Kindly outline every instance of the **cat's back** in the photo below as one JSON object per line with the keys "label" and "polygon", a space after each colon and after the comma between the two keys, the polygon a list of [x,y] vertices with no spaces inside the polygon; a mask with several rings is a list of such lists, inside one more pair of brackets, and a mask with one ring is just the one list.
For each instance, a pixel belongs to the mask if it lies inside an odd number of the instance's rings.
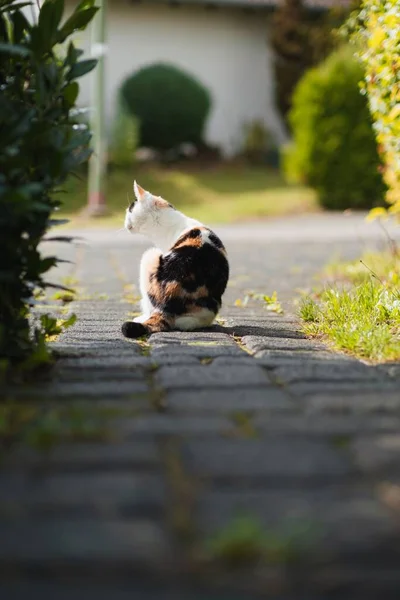
{"label": "cat's back", "polygon": [[161,265],[164,276],[168,279],[180,281],[188,291],[204,285],[219,296],[224,293],[229,276],[229,266],[226,249],[220,238],[211,230],[204,226],[196,226],[183,233],[176,241],[167,254],[162,257]]}

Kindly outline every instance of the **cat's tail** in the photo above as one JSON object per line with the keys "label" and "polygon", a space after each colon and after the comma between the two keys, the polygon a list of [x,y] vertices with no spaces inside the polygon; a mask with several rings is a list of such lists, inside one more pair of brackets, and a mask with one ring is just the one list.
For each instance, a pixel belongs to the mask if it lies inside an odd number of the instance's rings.
{"label": "cat's tail", "polygon": [[123,323],[122,328],[122,334],[128,338],[136,338],[158,332],[169,331],[172,329],[171,325],[167,318],[160,313],[155,313],[146,322],[141,323],[130,321]]}

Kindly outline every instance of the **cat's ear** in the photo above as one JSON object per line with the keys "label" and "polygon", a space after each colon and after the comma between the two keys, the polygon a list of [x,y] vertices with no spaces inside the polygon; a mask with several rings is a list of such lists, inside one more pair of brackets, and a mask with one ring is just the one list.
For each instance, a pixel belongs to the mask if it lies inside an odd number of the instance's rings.
{"label": "cat's ear", "polygon": [[136,199],[139,201],[143,200],[145,196],[146,192],[135,180],[134,183],[133,188]]}

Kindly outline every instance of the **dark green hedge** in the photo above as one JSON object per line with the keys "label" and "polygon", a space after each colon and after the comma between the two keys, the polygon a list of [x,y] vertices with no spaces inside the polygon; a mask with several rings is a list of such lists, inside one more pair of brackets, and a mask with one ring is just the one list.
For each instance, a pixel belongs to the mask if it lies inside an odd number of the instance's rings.
{"label": "dark green hedge", "polygon": [[46,355],[45,334],[54,331],[54,321],[43,317],[35,330],[31,332],[28,318],[34,292],[47,286],[46,272],[58,262],[56,257],[43,258],[38,247],[50,227],[58,222],[52,218],[52,212],[61,204],[56,190],[77,166],[88,159],[90,134],[87,128],[77,126],[75,103],[79,90],[76,79],[92,70],[96,64],[96,60],[81,60],[81,52],[70,42],[62,57],[59,45],[67,41],[74,32],[85,28],[97,11],[92,0],[83,1],[63,24],[64,0],[44,0],[36,23],[28,22],[17,0],[2,0],[0,8],[0,286],[0,365],[5,369],[8,364],[27,359],[33,364],[42,360]]}
{"label": "dark green hedge", "polygon": [[359,84],[363,76],[362,69],[346,47],[334,53],[321,65],[307,72],[296,89],[293,98],[293,106],[289,114],[289,118],[293,133],[293,145],[286,151],[285,162],[285,170],[289,177],[307,183],[317,191],[321,205],[330,209],[345,209],[349,208],[364,209],[379,205],[383,202],[385,187],[380,170],[380,165],[375,138],[365,96],[360,93]]}
{"label": "dark green hedge", "polygon": [[198,143],[202,141],[204,127],[211,105],[211,99],[207,90],[196,79],[177,68],[167,64],[155,64],[140,70],[124,81],[121,89],[121,93],[126,106],[133,116],[139,120],[140,144],[144,146],[165,150],[175,147],[181,143],[186,142]]}

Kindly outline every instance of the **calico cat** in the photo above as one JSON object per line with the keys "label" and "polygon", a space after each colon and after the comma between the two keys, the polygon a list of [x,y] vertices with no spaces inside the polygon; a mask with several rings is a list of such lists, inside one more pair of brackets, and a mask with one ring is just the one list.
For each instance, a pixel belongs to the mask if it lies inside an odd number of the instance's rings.
{"label": "calico cat", "polygon": [[221,298],[226,288],[229,275],[229,268],[226,251],[220,239],[209,229],[199,222],[184,215],[165,200],[143,189],[134,181],[134,192],[136,199],[126,211],[125,228],[133,234],[138,233],[144,234],[156,245],[145,252],[141,260],[140,271],[141,310],[143,314],[132,321],[125,322],[122,327],[122,334],[130,339],[161,331],[178,330],[189,331],[211,325],[221,306]]}

